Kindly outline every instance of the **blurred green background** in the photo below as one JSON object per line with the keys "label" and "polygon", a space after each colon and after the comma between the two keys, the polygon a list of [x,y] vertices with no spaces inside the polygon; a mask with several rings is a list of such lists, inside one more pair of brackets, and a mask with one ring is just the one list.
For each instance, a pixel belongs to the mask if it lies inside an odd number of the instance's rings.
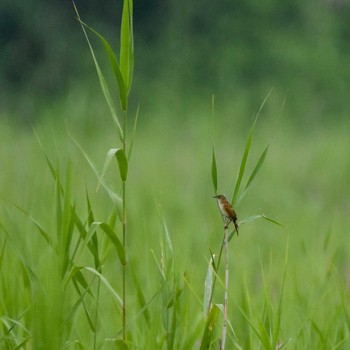
{"label": "blurred green background", "polygon": [[[143,113],[152,115],[158,109],[167,108],[171,113],[185,115],[186,111],[207,108],[213,93],[223,101],[222,106],[228,110],[237,105],[242,114],[248,112],[249,118],[252,110],[258,106],[272,87],[278,96],[274,103],[279,106],[286,97],[284,115],[296,123],[306,125],[326,122],[333,123],[347,117],[350,73],[349,61],[350,49],[349,41],[350,3],[344,0],[284,1],[219,1],[206,0],[200,3],[183,0],[175,1],[145,0],[134,3],[136,71],[132,95],[136,104],[141,103]],[[22,120],[40,120],[40,107],[44,104],[55,104],[65,100],[71,91],[79,90],[79,94],[98,93],[95,88],[96,80],[92,62],[70,1],[17,1],[3,0],[0,5],[0,45],[1,53],[0,62],[1,114]],[[118,47],[121,2],[112,0],[100,2],[89,0],[76,2],[83,19]]]}
{"label": "blurred green background", "polygon": [[[151,249],[158,257],[162,218],[166,221],[173,240],[178,277],[186,270],[193,290],[202,298],[209,250],[217,251],[221,241],[221,218],[212,196],[211,169],[212,147],[215,143],[219,174],[219,191],[231,195],[251,122],[265,97],[271,92],[259,118],[247,172],[251,172],[261,152],[267,144],[271,145],[261,172],[237,210],[240,220],[262,212],[286,225],[287,231],[262,220],[241,226],[241,236],[231,244],[232,274],[230,289],[238,306],[244,304],[247,289],[251,296],[252,315],[258,315],[264,303],[263,289],[268,285],[274,302],[280,290],[286,249],[289,243],[289,253],[281,341],[294,337],[291,348],[319,348],[325,344],[334,346],[345,339],[343,350],[349,345],[350,313],[348,298],[350,267],[349,259],[350,133],[349,113],[350,107],[350,2],[343,0],[231,1],[144,0],[134,2],[135,68],[128,125],[130,130],[139,104],[140,114],[134,150],[130,164],[128,184],[128,253],[149,298],[158,287],[158,277]],[[0,5],[0,223],[11,232],[10,244],[3,250],[14,259],[3,259],[8,271],[21,271],[19,261],[25,260],[34,270],[49,274],[39,250],[48,250],[33,224],[11,205],[18,204],[37,220],[50,232],[54,226],[53,211],[54,183],[33,130],[36,132],[50,158],[59,161],[63,175],[70,161],[72,172],[72,196],[79,212],[85,210],[85,188],[91,193],[96,220],[107,219],[112,205],[102,190],[95,194],[96,178],[66,130],[77,139],[98,168],[102,169],[107,150],[119,146],[117,136],[100,88],[89,50],[70,1],[3,0]],[[83,20],[104,35],[117,51],[119,47],[119,32],[122,1],[78,0],[76,4]],[[236,306],[232,306],[238,333],[244,348],[249,349],[245,336],[246,322]],[[92,42],[108,79],[113,83],[113,75],[99,42],[91,35]],[[7,311],[13,318],[27,307],[26,299],[16,296]],[[105,323],[107,336],[115,331],[109,320],[115,318],[107,298]],[[190,292],[189,319],[201,313],[201,307]],[[106,261],[106,277],[119,287],[111,267],[115,260]],[[4,289],[20,291],[11,273]],[[115,170],[112,166],[107,175],[108,181],[115,183]],[[215,94],[215,125],[212,124],[212,94]],[[87,334],[84,321],[75,326],[81,334]],[[328,343],[318,337],[323,330]],[[222,287],[216,302],[222,302]],[[157,315],[158,309],[152,306],[153,315]],[[82,342],[90,343],[89,334]],[[2,230],[1,245],[6,236]]]}

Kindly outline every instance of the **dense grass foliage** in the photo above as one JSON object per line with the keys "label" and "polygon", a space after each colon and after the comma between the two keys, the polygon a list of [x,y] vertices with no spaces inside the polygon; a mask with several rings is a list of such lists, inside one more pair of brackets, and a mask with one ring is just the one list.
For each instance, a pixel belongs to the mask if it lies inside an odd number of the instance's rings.
{"label": "dense grass foliage", "polygon": [[[229,329],[227,343],[228,348],[270,348],[274,337],[291,349],[311,348],[346,349],[349,345],[349,264],[347,256],[348,236],[349,187],[347,181],[350,171],[347,155],[349,144],[346,124],[329,129],[309,130],[308,137],[282,122],[276,127],[264,114],[257,126],[256,138],[252,148],[252,157],[258,157],[266,143],[271,143],[267,158],[259,176],[237,209],[240,220],[263,211],[288,227],[284,230],[265,221],[256,221],[242,225],[239,238],[235,237],[230,242]],[[95,220],[113,223],[114,208],[103,187],[96,193],[97,179],[85,159],[60,122],[48,122],[35,126],[38,136],[59,177],[54,180],[34,133],[2,121],[0,237],[1,299],[1,348],[48,349],[91,349],[95,341],[97,349],[113,349],[121,334],[120,308],[117,295],[121,293],[121,270],[118,256],[112,243],[102,230],[96,231],[104,280],[99,284],[94,259],[86,241],[81,245],[73,260],[90,288],[84,289],[82,279],[76,288],[70,275],[63,275],[80,235],[78,228],[70,226],[73,210],[86,228],[92,212]],[[210,257],[209,248],[217,255],[222,241],[222,220],[212,196],[211,165],[213,131],[208,111],[208,118],[189,116],[186,123],[179,125],[160,117],[157,122],[140,122],[129,175],[129,238],[127,248],[129,263],[128,286],[128,338],[132,348],[199,349],[206,319],[203,310],[204,285]],[[217,115],[216,138],[217,163],[219,172],[219,191],[231,195],[249,128],[236,128],[235,117],[224,121]],[[78,140],[98,169],[102,170],[106,150],[113,147],[115,135],[108,126],[113,123],[107,117],[91,133],[80,128],[80,122],[68,124],[69,132]],[[223,304],[223,269],[220,269],[213,303]],[[118,170],[112,167],[106,174],[106,180],[114,182]],[[219,331],[213,335],[214,349],[221,335]],[[90,209],[86,207],[86,191],[89,195]],[[221,313],[217,321],[220,330]]]}

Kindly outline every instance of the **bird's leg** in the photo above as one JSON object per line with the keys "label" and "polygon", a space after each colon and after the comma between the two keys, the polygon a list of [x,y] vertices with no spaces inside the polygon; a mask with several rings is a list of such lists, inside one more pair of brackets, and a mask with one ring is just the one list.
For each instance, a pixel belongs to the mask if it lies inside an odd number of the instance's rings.
{"label": "bird's leg", "polygon": [[230,218],[226,218],[226,216],[224,220],[225,222],[224,229],[227,229],[229,224],[230,224],[231,220]]}

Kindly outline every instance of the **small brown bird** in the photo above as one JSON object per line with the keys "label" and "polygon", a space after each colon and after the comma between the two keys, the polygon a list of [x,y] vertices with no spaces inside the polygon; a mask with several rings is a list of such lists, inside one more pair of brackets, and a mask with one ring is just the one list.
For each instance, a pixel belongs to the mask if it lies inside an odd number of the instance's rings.
{"label": "small brown bird", "polygon": [[[217,195],[213,197],[216,198],[221,212],[222,214],[225,218],[225,228],[226,230],[228,226],[231,221],[232,221],[235,227],[238,236],[238,227],[239,229],[237,215],[235,211],[224,195]],[[227,222],[226,218],[227,219],[229,220]]]}

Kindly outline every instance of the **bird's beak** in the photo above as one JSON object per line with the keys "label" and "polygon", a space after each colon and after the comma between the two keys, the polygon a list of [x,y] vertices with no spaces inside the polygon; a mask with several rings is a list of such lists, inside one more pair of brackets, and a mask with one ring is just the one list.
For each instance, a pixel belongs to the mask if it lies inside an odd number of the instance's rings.
{"label": "bird's beak", "polygon": [[216,195],[214,196],[212,197],[214,198],[218,198],[218,196]]}

